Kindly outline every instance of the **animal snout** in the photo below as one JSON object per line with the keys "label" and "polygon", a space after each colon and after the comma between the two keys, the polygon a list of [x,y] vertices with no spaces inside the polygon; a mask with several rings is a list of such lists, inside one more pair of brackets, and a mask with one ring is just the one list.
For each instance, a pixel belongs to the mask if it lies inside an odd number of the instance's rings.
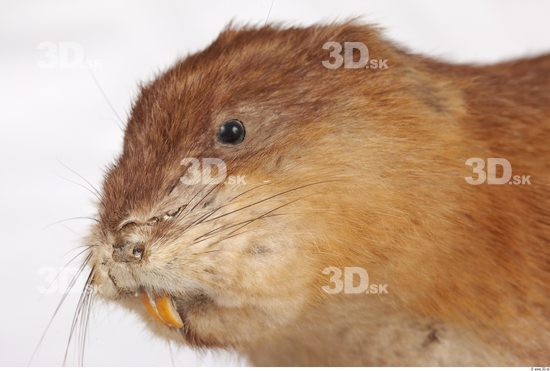
{"label": "animal snout", "polygon": [[112,256],[113,260],[117,262],[138,262],[142,260],[145,249],[144,245],[139,243],[135,244],[129,243],[118,243],[113,245],[113,249]]}

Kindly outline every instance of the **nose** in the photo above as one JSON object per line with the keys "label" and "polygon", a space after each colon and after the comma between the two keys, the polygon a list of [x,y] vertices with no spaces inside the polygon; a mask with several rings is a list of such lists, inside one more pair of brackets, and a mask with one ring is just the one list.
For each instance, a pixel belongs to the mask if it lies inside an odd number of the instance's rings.
{"label": "nose", "polygon": [[138,262],[142,260],[145,249],[144,244],[118,243],[113,245],[113,249],[112,256],[113,260],[117,262],[124,262],[128,263],[133,262]]}

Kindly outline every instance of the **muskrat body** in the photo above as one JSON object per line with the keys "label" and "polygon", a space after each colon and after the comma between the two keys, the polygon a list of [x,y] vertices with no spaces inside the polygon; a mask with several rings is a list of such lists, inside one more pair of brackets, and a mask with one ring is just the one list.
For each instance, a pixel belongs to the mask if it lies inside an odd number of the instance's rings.
{"label": "muskrat body", "polygon": [[[549,302],[548,298],[550,223],[549,211],[550,55],[487,66],[452,65],[404,51],[383,38],[375,28],[352,23],[297,28],[228,28],[205,50],[185,58],[142,89],[125,131],[123,152],[105,177],[98,218],[90,236],[92,276],[90,281],[100,295],[138,311],[154,331],[194,346],[235,349],[257,365],[502,365],[549,364]],[[385,284],[387,293],[327,293],[328,269],[360,268],[368,272],[369,282]],[[384,61],[375,68],[327,68],[323,61],[336,59],[326,42],[368,46],[369,60]],[[184,158],[199,167],[204,159],[220,159],[230,175],[243,178],[244,182],[182,182],[188,168],[182,165]],[[513,172],[512,184],[489,184],[499,173],[476,185],[466,179],[479,175],[470,159],[483,160],[488,166],[494,158],[507,160]],[[146,307],[134,295],[145,296]]]}

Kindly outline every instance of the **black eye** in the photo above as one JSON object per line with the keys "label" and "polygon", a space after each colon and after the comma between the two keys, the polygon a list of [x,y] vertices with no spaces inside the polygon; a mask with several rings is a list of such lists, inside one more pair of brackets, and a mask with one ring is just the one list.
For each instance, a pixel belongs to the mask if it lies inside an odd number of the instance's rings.
{"label": "black eye", "polygon": [[239,144],[244,140],[245,136],[245,128],[242,122],[236,119],[232,119],[225,122],[224,124],[220,126],[218,134],[218,138],[221,143],[230,144]]}

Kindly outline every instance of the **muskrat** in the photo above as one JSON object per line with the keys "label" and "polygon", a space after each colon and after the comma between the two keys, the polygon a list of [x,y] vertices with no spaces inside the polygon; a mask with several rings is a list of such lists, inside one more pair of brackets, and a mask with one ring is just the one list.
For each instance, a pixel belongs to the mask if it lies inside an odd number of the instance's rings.
{"label": "muskrat", "polygon": [[[255,365],[512,365],[549,364],[550,358],[548,281],[550,228],[549,207],[550,55],[482,66],[449,64],[406,51],[383,37],[376,27],[348,22],[306,27],[227,27],[209,47],[183,59],[142,88],[125,128],[123,151],[105,175],[96,222],[89,236],[91,276],[88,282],[98,296],[138,311],[152,331],[196,347],[235,349]],[[349,268],[364,270],[377,291],[335,290],[331,282]],[[490,180],[503,179],[497,167],[489,167],[494,159],[502,159],[512,167],[515,180],[498,185]],[[348,281],[357,288],[357,273]],[[369,63],[360,65],[367,50]]]}

